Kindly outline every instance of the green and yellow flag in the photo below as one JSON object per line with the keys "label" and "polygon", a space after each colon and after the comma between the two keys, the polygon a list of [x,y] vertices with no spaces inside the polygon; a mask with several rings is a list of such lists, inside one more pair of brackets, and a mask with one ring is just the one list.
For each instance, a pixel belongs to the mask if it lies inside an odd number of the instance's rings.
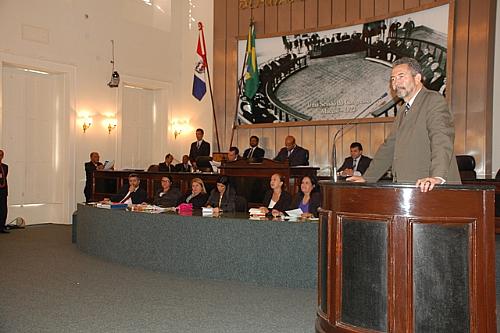
{"label": "green and yellow flag", "polygon": [[245,96],[249,99],[253,99],[257,91],[259,84],[259,74],[258,70],[256,53],[255,44],[255,28],[252,22],[249,27],[246,54],[247,52],[247,56],[246,71],[244,77],[245,80],[244,91]]}

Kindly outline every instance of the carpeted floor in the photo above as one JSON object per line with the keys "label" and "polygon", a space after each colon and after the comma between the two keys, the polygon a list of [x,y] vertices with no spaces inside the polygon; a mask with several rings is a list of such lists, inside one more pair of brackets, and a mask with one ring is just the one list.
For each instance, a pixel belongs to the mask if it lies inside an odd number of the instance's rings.
{"label": "carpeted floor", "polygon": [[[8,235],[0,235],[0,274],[2,281],[0,292],[0,333],[61,332],[150,332],[237,333],[314,332],[316,291],[305,289],[263,288],[252,285],[226,281],[185,280],[172,275],[118,265],[82,253],[71,242],[71,230],[70,226],[42,225],[29,227],[23,230],[14,230]],[[496,238],[496,301],[498,309],[500,302],[500,236]],[[497,323],[500,318],[497,313]]]}
{"label": "carpeted floor", "polygon": [[118,265],[82,253],[71,242],[71,230],[70,226],[43,225],[29,227],[23,230],[14,230],[8,235],[0,235],[0,274],[2,281],[0,292],[0,333],[23,332],[187,332],[228,332],[235,333],[314,332],[316,291],[307,289],[263,288],[252,285],[225,281],[185,280],[176,276]]}

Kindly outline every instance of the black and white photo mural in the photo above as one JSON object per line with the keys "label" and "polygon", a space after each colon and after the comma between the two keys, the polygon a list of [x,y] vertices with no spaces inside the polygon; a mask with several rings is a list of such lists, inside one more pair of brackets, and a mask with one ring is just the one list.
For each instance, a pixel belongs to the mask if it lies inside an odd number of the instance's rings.
{"label": "black and white photo mural", "polygon": [[[238,124],[250,124],[301,121],[315,121],[345,119],[351,119],[357,116],[366,117],[373,117],[372,112],[384,116],[393,116],[395,111],[393,96],[389,84],[392,62],[402,57],[412,57],[418,60],[422,66],[424,86],[446,96],[446,69],[447,61],[449,4],[405,15],[358,25],[323,31],[269,38],[256,39],[255,46],[259,71],[259,82],[257,93],[250,99],[245,96],[244,87],[245,76],[238,78],[239,82]],[[243,73],[247,40],[240,40],[238,47],[238,73]]]}

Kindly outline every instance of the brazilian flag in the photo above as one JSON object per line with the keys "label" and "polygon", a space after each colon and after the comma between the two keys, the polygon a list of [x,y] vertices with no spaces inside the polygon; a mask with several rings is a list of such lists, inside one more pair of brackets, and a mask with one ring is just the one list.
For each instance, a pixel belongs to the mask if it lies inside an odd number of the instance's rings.
{"label": "brazilian flag", "polygon": [[257,91],[259,84],[259,74],[258,70],[256,53],[255,44],[255,28],[253,23],[250,23],[247,44],[247,51],[246,49],[247,56],[246,71],[244,75],[245,83],[244,88],[244,92],[245,96],[249,99],[253,99]]}

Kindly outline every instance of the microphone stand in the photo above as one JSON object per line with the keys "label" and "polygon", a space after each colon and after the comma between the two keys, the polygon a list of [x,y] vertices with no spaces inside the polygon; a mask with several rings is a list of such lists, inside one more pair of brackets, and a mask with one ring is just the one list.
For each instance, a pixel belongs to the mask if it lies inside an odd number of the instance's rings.
{"label": "microphone stand", "polygon": [[333,182],[337,182],[338,178],[337,171],[337,165],[336,158],[337,160],[336,147],[336,143],[338,135],[343,132],[346,127],[352,126],[354,121],[358,119],[358,118],[375,104],[379,101],[387,96],[388,94],[386,91],[384,94],[372,102],[370,104],[357,114],[356,114],[354,118],[351,119],[336,132],[333,138],[332,153],[332,180]]}

